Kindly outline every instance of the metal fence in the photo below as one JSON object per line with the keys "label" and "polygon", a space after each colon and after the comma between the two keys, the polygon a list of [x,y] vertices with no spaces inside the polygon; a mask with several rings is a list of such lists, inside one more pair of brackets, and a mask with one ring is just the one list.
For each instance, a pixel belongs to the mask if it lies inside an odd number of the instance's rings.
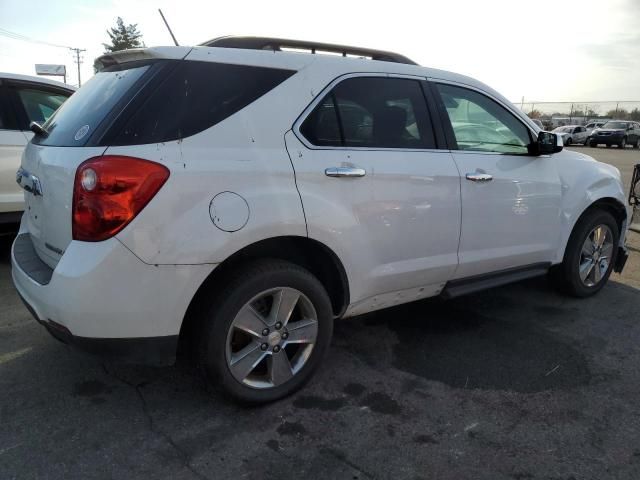
{"label": "metal fence", "polygon": [[514,102],[514,104],[520,108],[526,113],[531,116],[553,124],[555,126],[573,124],[585,124],[592,120],[599,119],[624,119],[640,121],[640,100],[636,101],[597,101],[575,102],[568,101],[556,102],[536,102],[526,101]]}

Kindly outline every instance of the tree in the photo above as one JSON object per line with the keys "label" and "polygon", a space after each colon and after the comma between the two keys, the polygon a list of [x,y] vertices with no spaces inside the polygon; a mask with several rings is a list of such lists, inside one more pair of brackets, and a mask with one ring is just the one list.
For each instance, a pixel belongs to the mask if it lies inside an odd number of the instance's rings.
{"label": "tree", "polygon": [[638,109],[637,107],[631,111],[629,115],[629,119],[632,120],[636,121],[640,121],[640,109]]}
{"label": "tree", "polygon": [[606,116],[609,118],[616,119],[625,119],[628,117],[628,113],[626,109],[622,108],[618,108],[613,110],[608,111]]}
{"label": "tree", "polygon": [[137,24],[133,24],[125,25],[122,17],[117,17],[117,26],[106,31],[111,40],[111,44],[103,44],[106,53],[114,52],[127,49],[143,47],[144,43],[141,41],[142,33],[138,31]]}
{"label": "tree", "polygon": [[542,115],[542,113],[538,110],[534,109],[528,113],[528,116],[533,119],[539,119]]}

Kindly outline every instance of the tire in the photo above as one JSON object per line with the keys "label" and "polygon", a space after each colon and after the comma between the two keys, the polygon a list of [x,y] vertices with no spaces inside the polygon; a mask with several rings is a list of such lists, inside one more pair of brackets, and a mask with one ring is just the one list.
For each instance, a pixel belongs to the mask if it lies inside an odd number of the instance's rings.
{"label": "tire", "polygon": [[640,148],[640,139],[639,137],[633,145],[633,148],[636,149]]}
{"label": "tire", "polygon": [[[200,339],[198,352],[199,364],[206,378],[214,388],[242,403],[255,404],[271,402],[291,394],[302,387],[313,375],[328,350],[333,331],[333,315],[330,299],[325,289],[318,279],[305,269],[286,261],[266,259],[253,262],[238,270],[225,281],[224,286],[210,301],[204,300],[199,310]],[[277,298],[289,299],[294,306],[289,315],[275,315]],[[275,323],[278,318],[284,321],[280,326]],[[316,330],[312,343],[301,341],[311,339]],[[291,325],[303,325],[293,330]],[[312,324],[314,314],[316,323]]]}
{"label": "tire", "polygon": [[619,144],[618,143],[618,147],[623,149],[626,148],[626,140],[627,142],[626,138],[623,138]]}
{"label": "tire", "polygon": [[566,146],[570,146],[572,143],[572,138],[568,138],[567,142],[565,144]]}
{"label": "tire", "polygon": [[606,144],[606,146],[607,148],[611,148],[611,144]]}
{"label": "tire", "polygon": [[[615,263],[619,234],[617,222],[609,212],[595,208],[586,212],[578,221],[571,234],[564,254],[563,263],[554,268],[553,275],[555,283],[561,290],[570,295],[581,298],[593,295],[600,291],[607,282]],[[597,239],[596,228],[605,234],[599,252],[594,251],[593,246]],[[581,267],[584,275],[588,271],[585,280],[580,276]],[[591,254],[584,250],[586,245],[592,249]]]}
{"label": "tire", "polygon": [[589,146],[592,148],[597,148],[598,144],[596,142],[592,141],[590,141]]}

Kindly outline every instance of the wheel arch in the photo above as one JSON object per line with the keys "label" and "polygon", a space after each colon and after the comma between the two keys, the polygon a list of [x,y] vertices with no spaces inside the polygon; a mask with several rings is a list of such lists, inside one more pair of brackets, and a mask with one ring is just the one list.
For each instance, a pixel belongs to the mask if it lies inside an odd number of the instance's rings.
{"label": "wheel arch", "polygon": [[627,217],[627,211],[625,205],[620,200],[613,197],[605,196],[598,199],[589,204],[576,218],[571,227],[563,243],[560,261],[564,258],[565,251],[571,236],[579,222],[588,214],[594,210],[599,209],[609,212],[614,217],[619,228],[620,235],[626,227]]}
{"label": "wheel arch", "polygon": [[336,318],[342,316],[349,303],[350,296],[348,278],[344,267],[340,259],[329,247],[318,241],[306,237],[294,236],[280,236],[261,240],[240,249],[217,266],[201,284],[190,303],[185,314],[180,331],[181,340],[190,337],[193,332],[197,331],[197,314],[203,302],[225,279],[230,271],[253,260],[265,258],[273,258],[292,262],[308,270],[317,277],[326,289],[331,301],[333,312]]}

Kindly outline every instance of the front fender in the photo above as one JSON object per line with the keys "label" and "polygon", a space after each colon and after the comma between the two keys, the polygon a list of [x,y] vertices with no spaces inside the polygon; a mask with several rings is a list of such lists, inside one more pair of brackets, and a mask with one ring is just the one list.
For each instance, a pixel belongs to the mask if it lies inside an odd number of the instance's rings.
{"label": "front fender", "polygon": [[[629,218],[629,210],[619,170],[613,166],[596,161],[591,157],[578,152],[564,150],[558,154],[554,155],[557,159],[562,191],[561,220],[561,245],[554,263],[562,262],[569,238],[577,222],[584,212],[595,203],[603,200],[614,201],[625,209],[626,218]],[[624,245],[627,223],[625,219],[619,241]]]}

